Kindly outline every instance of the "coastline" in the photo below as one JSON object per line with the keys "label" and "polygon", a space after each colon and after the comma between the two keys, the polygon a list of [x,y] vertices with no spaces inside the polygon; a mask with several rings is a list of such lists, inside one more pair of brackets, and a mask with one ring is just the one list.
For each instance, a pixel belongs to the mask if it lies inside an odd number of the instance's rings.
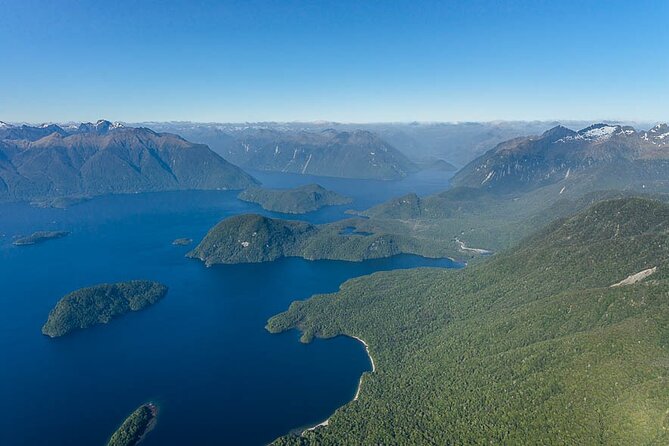
{"label": "coastline", "polygon": [[[364,345],[367,355],[370,360],[372,366],[372,370],[368,373],[375,373],[376,369],[374,360],[369,351],[369,347],[367,343],[362,339],[356,336],[348,335],[344,335],[346,336],[355,339]],[[311,431],[323,426],[328,426],[331,416],[322,422],[312,427],[303,430],[300,435],[304,435],[306,432]],[[354,397],[350,402],[358,400],[361,389],[363,378],[366,372],[363,372],[359,380],[358,386]]]}
{"label": "coastline", "polygon": [[136,443],[137,444],[141,443],[150,432],[156,427],[159,408],[156,403],[150,402],[145,404],[151,411],[152,417],[145,429]]}

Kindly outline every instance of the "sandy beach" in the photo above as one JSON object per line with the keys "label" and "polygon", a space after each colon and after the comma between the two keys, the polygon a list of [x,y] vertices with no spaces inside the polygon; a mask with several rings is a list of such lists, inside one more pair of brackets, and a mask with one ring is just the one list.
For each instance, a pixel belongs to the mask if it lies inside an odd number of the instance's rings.
{"label": "sandy beach", "polygon": [[[358,337],[354,336],[348,336],[355,339],[363,344],[372,366],[372,369],[370,373],[374,373],[376,369],[374,360],[369,351],[369,347],[367,343],[362,339]],[[310,428],[305,429],[302,433],[303,434],[309,431],[315,430],[317,428],[323,426],[327,426],[329,423],[330,417],[324,421]],[[352,401],[356,401],[358,400],[361,389],[363,378],[366,375],[363,373],[360,378],[358,386],[354,397]]]}

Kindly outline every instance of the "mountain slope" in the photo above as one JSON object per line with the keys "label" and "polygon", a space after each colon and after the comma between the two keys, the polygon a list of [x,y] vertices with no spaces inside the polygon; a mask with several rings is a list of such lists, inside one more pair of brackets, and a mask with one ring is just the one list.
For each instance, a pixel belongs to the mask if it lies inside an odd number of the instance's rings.
{"label": "mountain slope", "polygon": [[145,128],[131,128],[112,124],[107,121],[99,121],[95,124],[83,124],[69,133],[60,128],[45,136],[22,127],[21,133],[12,135],[23,139],[5,139],[0,142],[0,200],[27,200],[75,195],[92,195],[187,189],[242,189],[256,184],[254,179],[210,150],[207,146],[191,143],[174,134],[159,134]]}
{"label": "mountain slope", "polygon": [[[269,320],[268,329],[274,333],[298,327],[306,343],[314,337],[353,336],[366,340],[377,371],[364,375],[359,398],[336,411],[326,427],[279,439],[276,444],[571,444],[667,444],[669,440],[669,301],[669,206],[655,201],[632,198],[602,202],[573,217],[552,224],[508,252],[461,271],[422,269],[379,273],[345,282],[339,292],[293,303],[288,311]],[[632,285],[610,287],[631,275],[656,267],[655,273]]]}
{"label": "mountain slope", "polygon": [[622,189],[631,187],[656,191],[669,189],[669,128],[663,123],[646,132],[638,132],[631,127],[615,125],[596,124],[576,132],[561,126],[548,130],[539,137],[518,138],[502,143],[470,163],[458,172],[452,180],[454,186],[481,187],[504,192],[529,190],[551,184],[562,183],[568,188],[587,180],[589,187]]}

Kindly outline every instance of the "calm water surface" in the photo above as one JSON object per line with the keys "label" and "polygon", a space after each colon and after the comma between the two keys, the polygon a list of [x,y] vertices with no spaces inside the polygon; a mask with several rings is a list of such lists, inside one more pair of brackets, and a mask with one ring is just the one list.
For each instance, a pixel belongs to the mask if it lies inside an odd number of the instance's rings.
{"label": "calm water surface", "polygon": [[[188,237],[198,241],[214,223],[231,214],[261,211],[259,207],[236,200],[236,192],[176,192],[98,198],[66,210],[37,209],[24,204],[0,205],[0,305],[0,445],[103,445],[122,420],[141,403],[152,400],[160,405],[159,425],[145,440],[146,445],[263,444],[295,428],[320,422],[353,397],[361,374],[371,368],[362,344],[344,337],[302,345],[297,331],[272,336],[263,329],[267,318],[287,308],[291,301],[334,290],[346,279],[380,270],[421,266],[454,266],[450,261],[404,256],[358,263],[288,259],[263,264],[204,267],[201,262],[183,257],[191,247],[170,245],[173,238]],[[41,336],[40,329],[54,303],[69,291],[97,283],[132,279],[153,279],[169,285],[169,293],[161,302],[145,310],[56,340]],[[448,179],[442,173],[415,176],[400,182],[363,182],[272,174],[257,174],[265,184],[274,187],[287,187],[315,181],[356,198],[352,205],[330,208],[299,217],[316,223],[344,218],[343,210],[354,207],[360,209],[411,190],[424,194],[444,189]],[[45,229],[61,229],[73,232],[68,237],[33,246],[17,247],[10,245],[13,237]]]}

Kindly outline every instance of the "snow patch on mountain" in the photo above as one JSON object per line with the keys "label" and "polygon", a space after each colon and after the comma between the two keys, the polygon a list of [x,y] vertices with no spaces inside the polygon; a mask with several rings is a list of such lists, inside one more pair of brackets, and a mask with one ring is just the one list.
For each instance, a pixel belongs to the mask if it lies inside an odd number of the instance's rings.
{"label": "snow patch on mountain", "polygon": [[581,137],[582,139],[593,140],[604,140],[609,138],[620,128],[617,126],[613,126],[605,125],[600,127],[591,128],[583,133],[576,136]]}
{"label": "snow patch on mountain", "polygon": [[581,130],[575,135],[567,136],[558,140],[557,142],[561,142],[576,141],[580,140],[584,141],[597,142],[608,140],[615,134],[622,134],[631,135],[635,133],[632,129],[622,129],[619,125],[600,124],[596,124]]}

